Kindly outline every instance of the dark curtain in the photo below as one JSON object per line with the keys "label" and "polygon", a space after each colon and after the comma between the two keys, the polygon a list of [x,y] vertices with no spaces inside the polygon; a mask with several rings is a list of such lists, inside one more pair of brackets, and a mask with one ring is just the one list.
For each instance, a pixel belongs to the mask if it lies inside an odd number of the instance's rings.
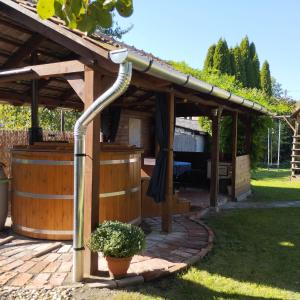
{"label": "dark curtain", "polygon": [[121,108],[119,107],[107,107],[101,114],[101,128],[103,135],[103,141],[106,142],[111,142],[111,143],[115,141],[119,125],[121,112]]}
{"label": "dark curtain", "polygon": [[155,122],[155,133],[156,139],[159,145],[159,150],[158,154],[156,158],[156,162],[150,182],[148,190],[147,195],[153,198],[155,202],[159,203],[165,201],[166,179],[167,162],[168,132],[168,126],[167,103],[167,99],[166,94],[160,93],[156,93],[156,99]]}

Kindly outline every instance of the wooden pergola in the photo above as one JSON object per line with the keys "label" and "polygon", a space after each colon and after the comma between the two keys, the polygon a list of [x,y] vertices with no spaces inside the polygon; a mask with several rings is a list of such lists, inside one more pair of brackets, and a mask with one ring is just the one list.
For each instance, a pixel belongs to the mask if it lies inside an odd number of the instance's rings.
{"label": "wooden pergola", "polygon": [[[32,113],[32,128],[38,127],[37,106],[41,105],[50,108],[69,108],[81,111],[85,109],[114,82],[119,67],[109,60],[109,51],[126,47],[133,48],[116,41],[104,35],[94,35],[90,37],[79,31],[68,29],[60,20],[53,18],[48,21],[41,21],[36,13],[35,6],[27,1],[17,0],[0,1],[0,102],[16,105],[31,105]],[[246,123],[246,152],[251,153],[251,118],[264,114],[257,110],[222,99],[207,93],[202,93],[138,71],[134,69],[130,86],[123,96],[116,100],[112,105],[137,111],[146,111],[153,114],[155,110],[155,92],[167,93],[169,129],[167,181],[167,186],[162,215],[162,229],[167,232],[172,231],[172,219],[173,175],[173,135],[175,112],[177,116],[209,116],[212,121],[212,162],[210,196],[210,204],[212,208],[218,208],[220,127],[220,120],[222,116],[232,116],[232,183],[234,187],[236,179],[235,168],[237,153],[237,130],[238,118]],[[99,142],[100,118],[96,118],[89,127],[86,140],[87,153],[85,175],[85,235],[87,238],[98,224],[99,216],[99,155],[100,147]],[[93,273],[97,272],[97,256],[86,249],[85,262],[85,273]],[[147,53],[133,49],[142,55],[153,58],[161,64],[167,66],[165,62],[158,59]],[[232,199],[235,199],[235,193],[233,188]]]}

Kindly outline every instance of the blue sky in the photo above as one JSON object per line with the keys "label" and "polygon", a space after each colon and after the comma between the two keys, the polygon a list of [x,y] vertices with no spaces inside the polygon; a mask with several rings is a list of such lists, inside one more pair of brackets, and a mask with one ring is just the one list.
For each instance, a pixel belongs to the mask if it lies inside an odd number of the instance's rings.
{"label": "blue sky", "polygon": [[124,42],[163,58],[180,61],[184,60],[193,67],[202,68],[203,63],[208,47],[222,37],[226,39],[229,46],[233,46],[241,41],[244,36],[248,35],[249,39],[255,43],[261,64],[265,59],[269,60],[272,75],[282,84],[283,88],[288,90],[288,94],[300,100],[300,81],[299,77],[300,67],[300,1],[294,0],[279,1],[275,0],[254,0],[250,1],[232,0],[223,1],[212,0],[208,1],[194,0],[134,0],[134,14],[128,19],[118,19],[119,24],[123,26],[134,24],[134,28],[123,38]]}

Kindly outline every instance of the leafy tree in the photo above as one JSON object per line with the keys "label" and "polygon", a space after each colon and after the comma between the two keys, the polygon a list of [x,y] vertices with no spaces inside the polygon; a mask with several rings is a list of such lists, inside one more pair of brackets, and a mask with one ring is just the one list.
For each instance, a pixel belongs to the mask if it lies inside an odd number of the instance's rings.
{"label": "leafy tree", "polygon": [[231,74],[232,73],[230,69],[230,59],[228,47],[226,40],[224,40],[221,38],[220,38],[216,46],[216,47],[213,59],[213,68],[221,73]]}
{"label": "leafy tree", "polygon": [[[31,115],[29,106],[16,106],[5,104],[0,104],[0,124],[2,129],[19,130],[23,130],[28,129],[31,125]],[[44,130],[55,131],[60,131],[60,109],[50,109],[39,107],[39,121],[40,125]],[[74,124],[80,115],[80,112],[69,110],[71,111],[65,111],[65,131],[73,131]]]}
{"label": "leafy tree", "polygon": [[270,71],[269,65],[268,61],[265,61],[262,66],[262,68],[260,74],[260,84],[262,89],[268,96],[272,96],[272,83]]}
{"label": "leafy tree", "polygon": [[132,0],[97,0],[93,1],[85,0],[38,0],[37,5],[37,12],[42,19],[48,19],[54,16],[56,16],[64,20],[66,24],[69,28],[82,30],[80,31],[91,33],[95,31],[97,27],[106,28],[111,28],[113,24],[113,13],[116,11],[121,17],[129,17],[133,12],[133,5]]}
{"label": "leafy tree", "polygon": [[207,53],[204,63],[204,68],[202,68],[206,71],[212,70],[214,65],[214,61],[213,60],[216,47],[216,45],[214,44],[210,46],[207,52]]}
{"label": "leafy tree", "polygon": [[124,29],[120,27],[118,23],[116,21],[116,24],[112,26],[114,27],[108,28],[102,28],[101,26],[97,26],[95,33],[103,33],[105,34],[113,37],[120,40],[121,38],[122,40],[123,35],[127,34],[133,27],[133,25],[129,26],[130,27],[124,28]]}

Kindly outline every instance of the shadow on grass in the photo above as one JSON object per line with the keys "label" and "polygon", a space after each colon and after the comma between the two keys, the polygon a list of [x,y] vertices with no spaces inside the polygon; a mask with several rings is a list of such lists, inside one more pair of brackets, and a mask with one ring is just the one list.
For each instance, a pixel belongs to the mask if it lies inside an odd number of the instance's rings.
{"label": "shadow on grass", "polygon": [[278,179],[282,179],[286,181],[290,179],[289,178],[291,174],[289,169],[269,169],[271,170],[263,169],[256,169],[258,170],[253,170],[251,174],[251,178],[255,180],[267,180]]}
{"label": "shadow on grass", "polygon": [[[300,299],[300,208],[284,208],[280,209],[232,211],[224,213],[209,220],[209,226],[215,231],[216,237],[215,243],[212,253],[202,261],[184,273],[130,290],[138,293],[147,297],[160,297],[164,299],[284,299]],[[133,295],[120,299],[141,299]]]}
{"label": "shadow on grass", "polygon": [[256,201],[260,202],[269,201],[294,201],[299,200],[300,202],[300,184],[299,182],[299,187],[284,187],[268,186],[252,185],[252,195],[249,199],[249,201]]}

